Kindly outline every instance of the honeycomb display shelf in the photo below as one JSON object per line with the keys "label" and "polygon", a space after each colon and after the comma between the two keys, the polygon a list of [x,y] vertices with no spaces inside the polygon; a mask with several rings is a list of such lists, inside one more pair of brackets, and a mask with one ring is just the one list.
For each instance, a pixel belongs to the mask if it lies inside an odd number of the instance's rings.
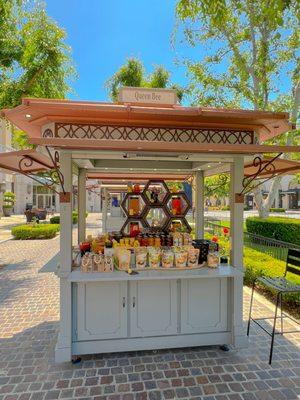
{"label": "honeycomb display shelf", "polygon": [[[170,229],[173,223],[178,222],[187,232],[191,232],[191,228],[186,219],[186,215],[191,208],[191,204],[184,191],[171,192],[164,180],[148,180],[143,191],[138,193],[134,192],[127,193],[122,202],[121,207],[126,215],[126,220],[121,229],[122,234],[128,234],[128,228],[131,223],[136,223],[142,228],[146,228],[156,230]],[[157,219],[155,227],[151,219],[155,219],[155,215]]]}

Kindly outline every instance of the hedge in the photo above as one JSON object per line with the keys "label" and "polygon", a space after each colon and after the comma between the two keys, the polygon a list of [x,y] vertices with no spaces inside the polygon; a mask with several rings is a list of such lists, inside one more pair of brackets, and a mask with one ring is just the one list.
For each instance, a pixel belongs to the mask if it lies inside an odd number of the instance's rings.
{"label": "hedge", "polygon": [[[251,286],[254,280],[261,276],[279,277],[284,275],[286,263],[285,262],[274,258],[270,255],[248,247],[244,245],[244,258],[243,256],[245,270],[244,281],[245,285]],[[293,311],[296,316],[299,317],[299,309],[297,312],[297,306],[299,306],[300,300],[300,293],[288,293],[284,295],[283,302],[285,306],[290,307],[289,311]],[[230,243],[228,239],[225,239],[223,235],[218,236],[220,248],[226,249],[226,254],[229,254],[230,247]],[[300,284],[300,276],[290,273],[287,274],[287,279],[297,284]],[[261,286],[265,293],[274,299],[275,297],[275,292],[268,288]],[[211,234],[206,233],[204,238],[211,239]]]}
{"label": "hedge", "polygon": [[270,208],[270,212],[283,213],[285,213],[286,210],[283,208]]}
{"label": "hedge", "polygon": [[[278,277],[284,275],[286,263],[283,261],[276,259],[269,255],[256,250],[245,247],[244,250],[244,265],[245,269],[244,282],[247,285],[252,285],[253,280],[261,276]],[[284,295],[284,301],[293,307],[300,303],[300,294],[294,293],[288,293]],[[300,284],[300,277],[291,273],[287,273],[287,279],[297,284]],[[267,293],[275,297],[276,292],[271,289],[266,287],[262,285],[261,288]]]}
{"label": "hedge", "polygon": [[59,230],[59,225],[57,224],[26,224],[28,225],[23,225],[17,226],[12,228],[11,232],[15,239],[23,240],[32,239],[47,239],[55,237],[57,233]]}
{"label": "hedge", "polygon": [[300,245],[300,220],[298,219],[285,218],[275,217],[271,217],[264,219],[257,217],[250,217],[246,219],[246,227],[248,232],[259,235],[286,242],[295,244]]}
{"label": "hedge", "polygon": [[[50,218],[50,223],[53,224],[60,224],[60,216],[58,215],[56,216],[54,216]],[[78,215],[77,211],[73,211],[72,214],[72,218],[73,224],[76,224],[78,221]],[[86,211],[86,218],[88,214]]]}

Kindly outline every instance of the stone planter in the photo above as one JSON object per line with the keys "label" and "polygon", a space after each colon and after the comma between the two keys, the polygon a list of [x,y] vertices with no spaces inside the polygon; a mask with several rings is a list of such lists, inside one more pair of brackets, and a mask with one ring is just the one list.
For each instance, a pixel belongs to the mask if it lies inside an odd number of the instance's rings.
{"label": "stone planter", "polygon": [[13,208],[11,207],[3,207],[3,215],[6,217],[8,217],[12,215],[12,212]]}

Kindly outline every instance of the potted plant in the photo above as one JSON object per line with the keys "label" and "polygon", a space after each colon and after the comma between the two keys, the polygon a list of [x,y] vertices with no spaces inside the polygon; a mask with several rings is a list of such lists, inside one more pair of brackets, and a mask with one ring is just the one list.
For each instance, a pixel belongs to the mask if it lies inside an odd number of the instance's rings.
{"label": "potted plant", "polygon": [[5,217],[11,216],[13,207],[14,207],[16,197],[14,193],[10,192],[5,192],[3,196],[3,213]]}

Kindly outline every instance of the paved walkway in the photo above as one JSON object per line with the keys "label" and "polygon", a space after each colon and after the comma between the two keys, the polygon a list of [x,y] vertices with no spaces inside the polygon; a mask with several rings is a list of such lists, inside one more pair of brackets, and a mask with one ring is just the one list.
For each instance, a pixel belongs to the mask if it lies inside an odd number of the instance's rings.
{"label": "paved walkway", "polygon": [[[59,310],[59,281],[53,273],[38,273],[44,263],[58,251],[59,237],[45,241],[9,241],[0,244],[0,264],[6,265],[0,272],[0,400],[28,400],[74,398],[113,400],[203,399],[208,400],[266,400],[297,399],[300,394],[300,356],[299,345],[300,335],[277,336],[272,367],[267,364],[269,345],[269,338],[253,326],[249,348],[238,352],[232,351],[225,353],[215,347],[101,355],[85,356],[79,366],[68,363],[54,365],[54,349],[58,330]],[[270,304],[259,296],[255,312],[270,314]],[[249,290],[244,289],[245,309],[248,310]],[[93,223],[92,229],[97,229],[97,223]]]}

